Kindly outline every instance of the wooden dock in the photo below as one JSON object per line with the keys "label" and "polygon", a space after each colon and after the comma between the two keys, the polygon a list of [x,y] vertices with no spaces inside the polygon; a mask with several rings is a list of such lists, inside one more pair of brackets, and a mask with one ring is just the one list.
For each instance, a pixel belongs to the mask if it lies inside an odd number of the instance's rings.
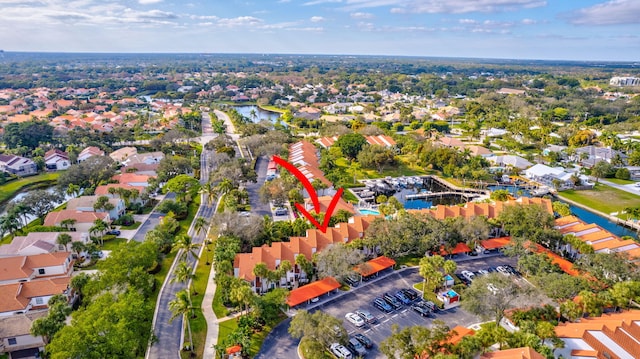
{"label": "wooden dock", "polygon": [[466,193],[458,191],[446,191],[444,192],[429,192],[414,194],[409,194],[405,196],[405,200],[425,199],[445,197],[448,196],[462,196],[468,199],[474,197],[482,195],[478,193]]}

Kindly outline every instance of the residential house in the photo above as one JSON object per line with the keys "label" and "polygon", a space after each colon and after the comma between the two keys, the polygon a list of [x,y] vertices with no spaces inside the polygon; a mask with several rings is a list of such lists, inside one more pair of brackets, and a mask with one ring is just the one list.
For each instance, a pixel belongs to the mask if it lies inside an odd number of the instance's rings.
{"label": "residential house", "polygon": [[94,146],[89,146],[82,150],[79,154],[77,160],[78,162],[82,162],[93,156],[104,156],[105,154],[106,153],[99,148]]}
{"label": "residential house", "polygon": [[510,168],[508,167],[516,168],[520,170],[523,170],[527,168],[532,166],[533,164],[527,160],[519,156],[513,155],[501,155],[497,156],[496,155],[487,157],[486,158],[488,161],[497,166],[505,168]]}
{"label": "residential house", "polygon": [[524,171],[526,177],[531,180],[558,190],[565,190],[575,188],[574,177],[578,176],[582,185],[590,185],[589,180],[587,176],[567,172],[561,167],[550,167],[543,164],[537,164]]}
{"label": "residential house", "polygon": [[[367,143],[371,145],[378,145],[386,147],[392,147],[396,145],[395,140],[389,136],[385,135],[378,135],[376,136],[365,136]],[[316,140],[315,142],[319,144],[324,148],[329,148],[338,140],[338,136],[333,136],[331,137],[323,137]]]}
{"label": "residential house", "polygon": [[[339,223],[335,227],[331,227],[324,233],[317,229],[308,229],[305,237],[290,237],[290,242],[273,242],[270,246],[254,247],[251,253],[237,253],[234,262],[234,276],[249,282],[253,290],[258,293],[262,293],[277,285],[284,286],[297,280],[303,283],[307,282],[306,274],[295,264],[295,258],[300,254],[304,255],[308,260],[312,259],[313,254],[321,251],[334,243],[347,243],[355,239],[363,237],[366,229],[376,217],[372,216],[352,216],[347,223]],[[255,276],[253,270],[258,263],[265,263],[269,270],[276,270],[284,260],[289,261],[293,267],[291,271],[287,273],[276,283]]]}
{"label": "residential house", "polygon": [[45,344],[41,336],[33,336],[30,331],[33,321],[39,318],[46,317],[47,311],[31,311],[24,314],[0,317],[0,354],[8,353],[9,358],[39,358],[40,352],[44,350]]}
{"label": "residential house", "polygon": [[434,145],[439,146],[453,148],[457,148],[461,150],[465,148],[465,143],[456,138],[451,137],[447,136],[443,136],[434,141]]}
{"label": "residential house", "polygon": [[149,179],[153,178],[153,176],[144,175],[135,173],[121,173],[123,174],[114,175],[111,179],[118,181],[118,183],[127,185],[135,187],[143,187],[145,188],[149,186]]}
{"label": "residential house", "polygon": [[592,359],[608,358],[613,359],[637,359],[640,352],[640,310],[630,310],[619,313],[604,314],[599,317],[580,318],[578,322],[568,322],[559,324],[555,329],[556,336],[564,342],[564,347],[554,349],[554,357]]}
{"label": "residential house", "polygon": [[73,269],[72,253],[68,252],[55,252],[49,253],[25,256],[5,257],[0,258],[0,285],[15,283],[26,282],[37,279],[71,276]]}
{"label": "residential house", "polygon": [[[563,235],[567,235],[571,234],[592,247],[595,253],[611,253],[615,252],[624,253],[633,261],[640,259],[640,244],[633,240],[624,240],[601,227],[595,224],[588,224],[574,216],[565,216],[555,220],[555,228],[559,230]],[[570,248],[566,248],[568,252],[574,253],[575,251]]]}
{"label": "residential house", "polygon": [[[354,206],[350,203],[346,202],[343,198],[340,198],[337,203],[334,209],[334,213],[337,213],[337,211],[342,210],[346,211],[352,214],[356,213]],[[319,196],[318,199],[319,206],[320,208],[318,212],[326,213],[329,206],[333,198],[332,196]],[[305,208],[309,211],[315,211],[313,204],[310,198],[306,198],[305,201]]]}
{"label": "residential house", "polygon": [[588,167],[592,167],[597,163],[601,161],[605,161],[609,163],[614,163],[618,160],[621,164],[625,163],[628,156],[621,152],[607,147],[599,147],[591,145],[575,149],[576,155],[582,165]]}
{"label": "residential house", "polygon": [[487,157],[493,156],[493,152],[490,150],[482,146],[474,145],[470,145],[465,147],[465,149],[469,150],[472,156],[480,156],[484,158],[489,158]]}
{"label": "residential house", "polygon": [[[62,232],[31,232],[24,236],[15,236],[11,242],[0,246],[0,257],[26,256],[33,255],[50,253],[62,251],[66,251],[70,248],[65,248],[57,243],[57,238]],[[71,236],[73,242],[79,241],[86,244],[90,237],[86,233],[74,232],[63,232]]]}
{"label": "residential house", "polygon": [[19,176],[28,176],[37,174],[37,166],[34,161],[28,158],[23,157],[15,155],[0,154],[0,170],[4,172],[10,173]]}
{"label": "residential house", "polygon": [[163,152],[157,151],[158,152],[138,153],[134,154],[121,161],[124,166],[128,166],[136,164],[146,164],[148,165],[159,164],[161,160],[165,157]]}
{"label": "residential house", "polygon": [[102,185],[98,186],[94,192],[97,196],[107,196],[111,198],[122,198],[120,194],[116,192],[110,194],[110,190],[116,191],[122,189],[138,193],[138,195],[127,199],[123,198],[124,199],[129,201],[129,203],[137,203],[144,204],[145,202],[143,194],[145,193],[147,187],[143,186],[134,186],[124,183],[111,183],[113,184]]}
{"label": "residential house", "polygon": [[90,233],[90,228],[94,226],[94,222],[99,219],[108,223],[112,220],[108,213],[100,212],[83,212],[83,211],[64,209],[66,210],[57,211],[48,213],[44,221],[44,226],[56,226],[63,227],[63,221],[68,220],[75,220],[72,229],[79,232]]}
{"label": "residential house", "polygon": [[58,277],[56,278],[50,278],[0,285],[0,317],[26,313],[32,310],[40,310],[47,309],[49,300],[55,295],[62,294],[66,296],[70,300],[70,293],[69,286],[71,277]]}
{"label": "residential house", "polygon": [[288,160],[300,170],[311,183],[313,180],[318,179],[326,185],[332,188],[333,184],[329,180],[324,177],[324,173],[318,168],[319,166],[318,150],[314,145],[306,141],[299,141],[289,146],[289,155]]}
{"label": "residential house", "polygon": [[98,195],[94,195],[92,196],[82,196],[75,198],[70,199],[67,203],[66,210],[72,210],[86,212],[107,212],[112,220],[116,220],[117,219],[124,214],[126,210],[124,201],[119,198],[109,198],[108,202],[114,207],[110,210],[101,209],[95,209],[94,205],[96,204],[100,196]]}
{"label": "residential house", "polygon": [[520,197],[520,198],[503,202],[499,201],[492,203],[480,203],[470,202],[462,206],[454,205],[448,206],[440,205],[433,209],[411,209],[407,212],[414,213],[420,213],[427,214],[438,220],[443,220],[450,218],[462,217],[466,219],[470,219],[474,217],[482,216],[490,219],[498,217],[501,212],[507,207],[513,205],[538,205],[543,207],[549,214],[553,214],[551,200],[544,198],[536,198]]}
{"label": "residential house", "polygon": [[45,166],[47,170],[55,170],[53,171],[65,170],[69,168],[71,164],[67,153],[58,149],[51,149],[45,153],[45,157],[44,158],[45,162]]}
{"label": "residential house", "polygon": [[134,147],[124,147],[114,151],[110,154],[108,155],[116,162],[121,163],[123,162],[131,156],[137,154],[137,149]]}

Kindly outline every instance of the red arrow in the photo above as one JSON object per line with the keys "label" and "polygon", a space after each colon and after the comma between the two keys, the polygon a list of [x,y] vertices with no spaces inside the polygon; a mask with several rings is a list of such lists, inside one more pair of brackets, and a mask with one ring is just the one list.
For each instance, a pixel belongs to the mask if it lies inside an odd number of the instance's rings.
{"label": "red arrow", "polygon": [[[314,206],[316,213],[320,213],[320,206],[317,193],[310,182],[302,172],[292,164],[277,156],[273,156],[274,162],[285,168],[298,179],[306,190]],[[343,192],[343,188],[339,188],[337,192],[332,199],[328,207],[322,225],[299,203],[295,204],[296,208],[316,227],[324,233],[326,233],[332,213],[335,209],[340,198]]]}

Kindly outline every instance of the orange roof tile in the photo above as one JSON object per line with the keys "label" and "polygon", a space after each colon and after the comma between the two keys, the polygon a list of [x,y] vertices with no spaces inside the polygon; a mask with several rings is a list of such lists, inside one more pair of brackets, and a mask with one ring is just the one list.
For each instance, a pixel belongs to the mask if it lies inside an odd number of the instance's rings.
{"label": "orange roof tile", "polygon": [[467,336],[471,336],[475,334],[475,330],[458,325],[449,331],[452,335],[446,342],[450,344],[454,345],[461,341],[463,337]]}
{"label": "orange roof tile", "polygon": [[471,249],[464,243],[460,242],[452,249],[450,253],[447,251],[444,245],[441,245],[440,250],[440,254],[444,256],[450,254],[458,254],[471,252]]}
{"label": "orange roof tile", "polygon": [[483,359],[545,359],[545,357],[533,349],[529,347],[525,347],[521,348],[516,348],[497,351],[483,354],[480,358]]}
{"label": "orange roof tile", "polygon": [[300,304],[336,289],[340,288],[340,283],[336,281],[333,277],[326,277],[321,280],[311,283],[291,291],[287,299],[287,305],[293,307]]}
{"label": "orange roof tile", "polygon": [[62,211],[51,212],[46,215],[44,222],[44,226],[58,226],[63,220],[70,219],[75,219],[77,223],[91,223],[98,219],[104,220],[108,217],[108,213],[100,212],[85,212],[73,210],[60,210]]}
{"label": "orange roof tile", "polygon": [[35,268],[39,268],[60,265],[64,264],[70,254],[69,252],[54,252],[52,253],[48,253],[26,256],[2,257],[0,259],[0,281],[4,281],[28,279],[32,275]]}
{"label": "orange roof tile", "polygon": [[501,237],[497,238],[493,238],[485,240],[480,241],[482,247],[489,250],[502,248],[507,245],[511,242],[511,237]]}
{"label": "orange roof tile", "polygon": [[384,256],[380,256],[371,260],[370,260],[363,264],[357,266],[354,270],[363,276],[369,276],[386,269],[395,265],[396,261],[390,258]]}

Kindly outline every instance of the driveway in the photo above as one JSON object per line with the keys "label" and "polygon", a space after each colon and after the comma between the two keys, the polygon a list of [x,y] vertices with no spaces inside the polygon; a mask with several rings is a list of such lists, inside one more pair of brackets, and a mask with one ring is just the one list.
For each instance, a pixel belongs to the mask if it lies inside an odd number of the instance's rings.
{"label": "driveway", "polygon": [[265,182],[268,164],[269,160],[265,157],[257,157],[255,169],[257,176],[257,181],[244,184],[249,195],[249,199],[252,213],[262,216],[267,215],[271,216],[272,214],[269,203],[262,203],[259,194],[259,190]]}
{"label": "driveway", "polygon": [[[140,242],[144,241],[145,236],[147,232],[155,228],[159,224],[161,219],[165,214],[158,212],[155,209],[150,213],[145,221],[140,226],[135,234],[132,239],[136,241]],[[175,200],[175,193],[167,193],[163,199]]]}

